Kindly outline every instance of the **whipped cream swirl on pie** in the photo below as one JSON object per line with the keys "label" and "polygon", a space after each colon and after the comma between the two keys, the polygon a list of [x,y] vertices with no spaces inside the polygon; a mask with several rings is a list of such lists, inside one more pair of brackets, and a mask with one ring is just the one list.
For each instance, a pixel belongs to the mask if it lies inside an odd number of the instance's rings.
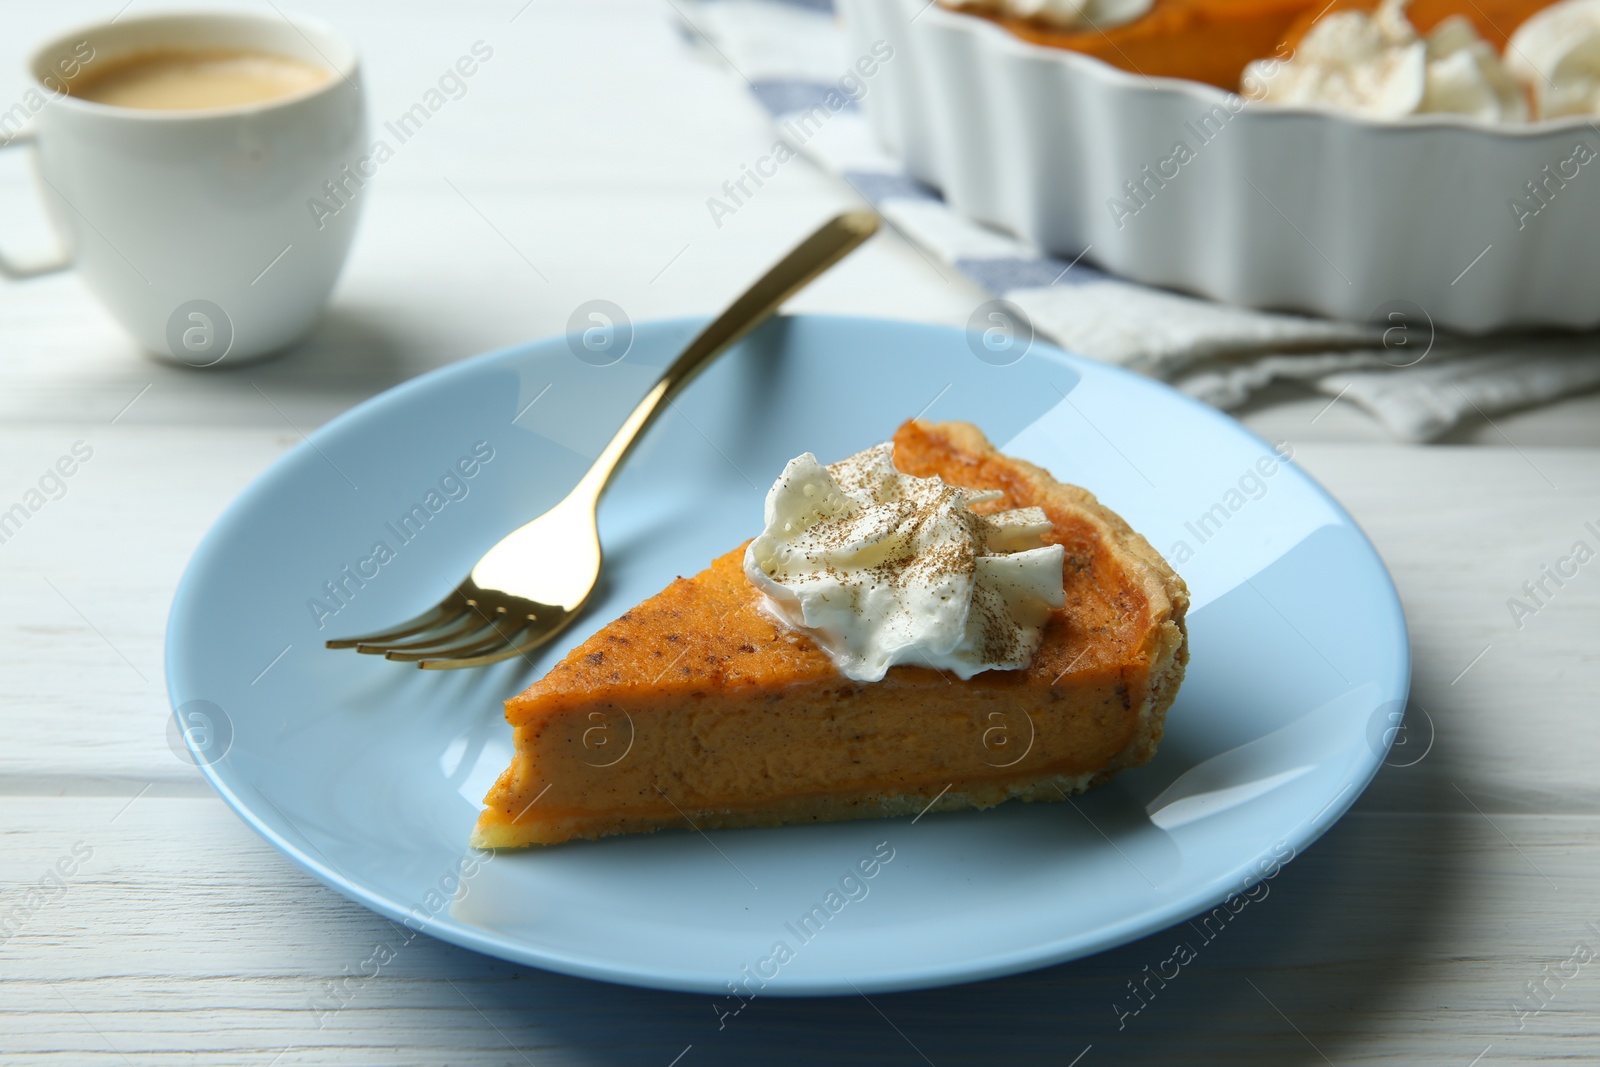
{"label": "whipped cream swirl on pie", "polygon": [[893,465],[893,445],[887,442],[825,467],[809,452],[790,461],[765,498],[765,529],[747,547],[743,568],[773,617],[813,638],[845,676],[858,681],[879,681],[895,663],[932,667],[966,679],[984,670],[1025,668],[1038,648],[1049,611],[1064,606],[1062,546],[1042,542],[1051,525],[1041,508],[1024,508],[979,515],[970,506],[999,500],[1003,493],[951,487],[938,477],[920,478],[903,474]]}
{"label": "whipped cream swirl on pie", "polygon": [[1384,120],[1426,113],[1455,113],[1495,122],[1525,122],[1528,112],[1526,99],[1492,47],[1480,37],[1467,19],[1457,14],[1442,20],[1427,37],[1420,36],[1405,14],[1406,0],[1384,0],[1372,15],[1362,11],[1338,11],[1324,16],[1306,33],[1292,57],[1257,60],[1247,66],[1240,82],[1245,95],[1260,101],[1337,109]]}
{"label": "whipped cream swirl on pie", "polygon": [[1059,29],[1101,29],[1134,21],[1148,12],[1155,0],[941,0],[946,7],[976,11],[986,14],[1032,20]]}

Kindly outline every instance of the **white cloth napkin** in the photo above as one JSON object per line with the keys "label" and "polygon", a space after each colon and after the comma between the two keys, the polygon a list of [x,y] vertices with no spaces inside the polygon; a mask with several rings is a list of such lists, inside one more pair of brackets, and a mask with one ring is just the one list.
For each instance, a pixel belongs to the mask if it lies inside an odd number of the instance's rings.
{"label": "white cloth napkin", "polygon": [[[872,92],[871,78],[850,74],[853,61],[830,0],[672,0],[685,21],[685,38],[714,55],[742,78],[773,120],[786,146],[850,183],[899,231],[943,269],[954,269],[1022,310],[1039,334],[1076,353],[1167,380],[1191,395],[1224,409],[1236,407],[1273,381],[1290,380],[1360,405],[1402,440],[1434,439],[1466,418],[1536,405],[1600,385],[1600,336],[1592,334],[1511,334],[1462,339],[1434,332],[1420,317],[1396,329],[1233,307],[1125,281],[1080,262],[1063,261],[960,215],[932,189],[910,178],[874,139],[858,102]],[[745,194],[736,185],[707,200],[713,219],[737,212]],[[830,112],[826,122],[796,122],[797,117],[821,101]]]}

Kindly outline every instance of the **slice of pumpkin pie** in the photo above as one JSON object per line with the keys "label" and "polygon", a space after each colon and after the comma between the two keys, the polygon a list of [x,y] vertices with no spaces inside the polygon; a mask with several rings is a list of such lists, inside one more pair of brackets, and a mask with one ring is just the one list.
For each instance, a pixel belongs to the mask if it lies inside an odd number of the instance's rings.
{"label": "slice of pumpkin pie", "polygon": [[1151,758],[1187,664],[1186,586],[1144,538],[1082,488],[1059,483],[1041,468],[1001,454],[970,424],[911,421],[890,442],[826,467],[808,453],[791,462],[768,495],[763,533],[691,578],[681,578],[594,634],[505,707],[515,734],[515,756],[486,799],[471,842],[487,849],[670,828],[764,826],[989,807],[1007,800],[1058,801]]}

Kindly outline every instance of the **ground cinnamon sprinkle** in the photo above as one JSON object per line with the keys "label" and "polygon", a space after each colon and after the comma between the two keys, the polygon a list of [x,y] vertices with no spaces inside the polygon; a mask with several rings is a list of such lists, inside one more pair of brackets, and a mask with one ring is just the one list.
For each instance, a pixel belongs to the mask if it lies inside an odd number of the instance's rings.
{"label": "ground cinnamon sprinkle", "polygon": [[[818,637],[835,637],[834,646],[854,640],[880,663],[922,643],[939,655],[961,659],[957,670],[1025,667],[1040,637],[1039,628],[1013,618],[1009,606],[1017,592],[984,586],[979,559],[1042,548],[1049,523],[1039,511],[993,511],[999,492],[967,489],[900,472],[893,463],[893,444],[883,444],[823,468],[808,454],[788,466],[769,499],[774,525],[753,544],[747,568],[769,581],[768,597],[788,602],[775,613]],[[807,626],[806,617],[821,619],[826,614],[838,632]],[[1039,597],[1059,604],[1060,592],[1042,591]],[[930,609],[960,598],[959,610]],[[841,609],[860,624],[838,621]],[[881,626],[877,639],[868,631]]]}

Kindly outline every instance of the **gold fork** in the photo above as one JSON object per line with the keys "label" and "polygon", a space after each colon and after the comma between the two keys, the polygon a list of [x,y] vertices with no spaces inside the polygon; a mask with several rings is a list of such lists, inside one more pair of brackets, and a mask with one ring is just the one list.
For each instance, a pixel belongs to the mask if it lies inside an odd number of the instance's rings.
{"label": "gold fork", "polygon": [[690,343],[636,407],[587,472],[563,500],[542,515],[507,535],[481,558],[467,577],[434,608],[401,625],[382,632],[326,641],[329,649],[350,648],[431,669],[476,667],[527,653],[553,638],[578,615],[597,582],[602,560],[596,517],[599,500],[634,444],[666,405],[710,362],[776,311],[781,304],[877,231],[879,217],[871,211],[852,211],[835,217],[802,242],[748,289]]}

